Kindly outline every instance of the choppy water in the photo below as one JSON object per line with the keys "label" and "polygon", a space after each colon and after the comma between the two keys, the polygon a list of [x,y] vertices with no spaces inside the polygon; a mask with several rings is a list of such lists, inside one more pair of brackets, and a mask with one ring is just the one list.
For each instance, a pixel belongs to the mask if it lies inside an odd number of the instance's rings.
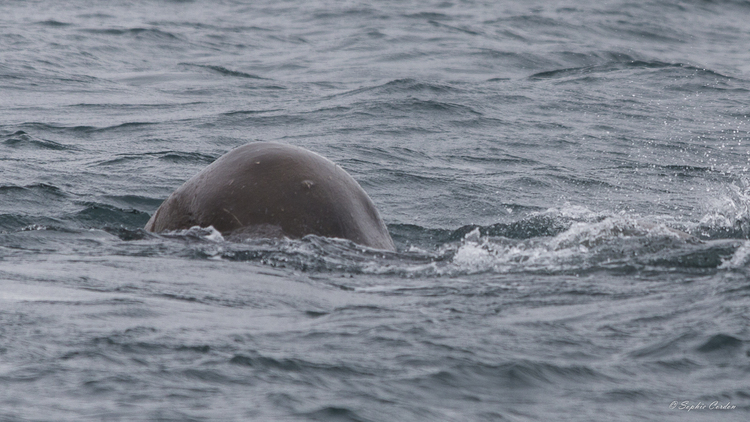
{"label": "choppy water", "polygon": [[[485,421],[496,420],[748,420],[750,408],[750,49],[750,3],[745,1],[575,2],[171,2],[0,2],[0,421],[163,420]],[[369,250],[348,242],[322,238],[228,242],[209,229],[153,236],[140,229],[164,198],[188,178],[230,149],[254,140],[276,141],[305,147],[336,161],[359,181],[377,205],[397,244],[397,253]],[[714,401],[734,409],[711,410]]]}

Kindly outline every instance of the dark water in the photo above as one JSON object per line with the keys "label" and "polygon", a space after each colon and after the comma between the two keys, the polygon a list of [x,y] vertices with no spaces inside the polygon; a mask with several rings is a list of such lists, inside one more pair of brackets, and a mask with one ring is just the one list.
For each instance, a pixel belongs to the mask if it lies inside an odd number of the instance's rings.
{"label": "dark water", "polygon": [[[461,421],[748,420],[750,413],[750,5],[747,1],[580,2],[185,2],[0,2],[0,420],[5,421],[277,421]],[[197,229],[156,236],[140,229],[164,198],[188,178],[232,148],[256,139],[306,147],[336,161],[359,181],[378,206],[398,246],[396,254],[367,249],[344,241],[322,238],[228,242],[215,232]]]}

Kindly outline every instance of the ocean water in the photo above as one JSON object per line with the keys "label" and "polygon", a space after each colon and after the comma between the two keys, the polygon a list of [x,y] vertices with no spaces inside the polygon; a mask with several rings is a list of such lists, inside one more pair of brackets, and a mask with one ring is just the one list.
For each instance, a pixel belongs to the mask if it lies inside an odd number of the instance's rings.
{"label": "ocean water", "polygon": [[[747,421],[750,416],[750,1],[419,1],[215,1],[10,1],[0,2],[0,421]],[[161,202],[186,180],[230,149],[260,139],[308,148],[338,163],[361,184],[377,205],[397,245],[397,252],[374,251],[347,241],[317,237],[230,242],[208,227],[156,235],[141,229]]]}

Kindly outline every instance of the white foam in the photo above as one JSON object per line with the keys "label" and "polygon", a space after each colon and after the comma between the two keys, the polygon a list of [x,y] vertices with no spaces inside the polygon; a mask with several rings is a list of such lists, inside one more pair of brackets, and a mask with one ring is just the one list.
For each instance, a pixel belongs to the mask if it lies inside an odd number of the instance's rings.
{"label": "white foam", "polygon": [[601,221],[575,223],[567,230],[553,237],[512,241],[508,239],[494,239],[481,236],[478,228],[467,234],[458,247],[452,259],[453,268],[449,268],[446,272],[476,273],[489,271],[502,273],[518,270],[562,270],[570,268],[585,268],[585,262],[597,252],[597,248],[620,239],[655,238],[665,237],[684,240],[690,237],[661,223],[640,220],[632,217],[618,216],[610,216]]}
{"label": "white foam", "polygon": [[730,259],[723,261],[719,268],[722,269],[736,269],[740,268],[745,267],[750,260],[750,241],[745,241],[734,253]]}
{"label": "white foam", "polygon": [[742,228],[744,232],[750,231],[750,183],[745,179],[740,179],[739,182],[742,186],[732,183],[726,186],[727,191],[726,195],[709,200],[706,213],[699,223],[702,228],[718,230],[725,229],[733,229]]}
{"label": "white foam", "polygon": [[178,230],[171,233],[182,236],[193,236],[200,237],[207,240],[218,243],[220,242],[224,242],[225,240],[221,233],[212,226],[205,227],[201,227],[196,225],[189,228],[190,229]]}

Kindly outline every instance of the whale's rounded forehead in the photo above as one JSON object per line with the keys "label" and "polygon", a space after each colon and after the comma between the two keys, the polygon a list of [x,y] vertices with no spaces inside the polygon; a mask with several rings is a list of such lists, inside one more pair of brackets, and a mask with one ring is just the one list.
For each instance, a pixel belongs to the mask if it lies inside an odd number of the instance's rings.
{"label": "whale's rounded forehead", "polygon": [[235,188],[262,185],[270,189],[276,189],[275,194],[283,195],[302,190],[309,192],[314,186],[317,190],[326,188],[349,191],[350,199],[366,195],[357,182],[346,172],[327,158],[299,147],[271,142],[255,142],[234,149],[218,159],[203,171],[194,177],[196,182],[202,185],[231,185]]}
{"label": "whale's rounded forehead", "polygon": [[254,142],[234,149],[218,159],[209,167],[220,167],[228,171],[235,170],[242,170],[254,172],[269,172],[287,170],[296,174],[301,174],[305,172],[330,172],[335,173],[343,170],[330,160],[314,152],[295,146],[272,142]]}
{"label": "whale's rounded forehead", "polygon": [[300,147],[274,142],[253,142],[236,148],[227,153],[224,157],[236,155],[251,158],[275,160],[287,161],[302,158],[314,160],[323,163],[323,162],[335,165],[333,162],[318,154]]}
{"label": "whale's rounded forehead", "polygon": [[179,229],[186,225],[213,226],[223,233],[240,230],[259,235],[265,231],[248,229],[248,226],[265,225],[279,227],[281,232],[290,237],[301,237],[307,234],[346,238],[355,242],[384,249],[395,249],[383,222],[369,196],[349,174],[327,158],[303,148],[274,142],[253,142],[234,149],[218,159],[179,188],[165,201],[146,226],[147,230],[158,231]]}

